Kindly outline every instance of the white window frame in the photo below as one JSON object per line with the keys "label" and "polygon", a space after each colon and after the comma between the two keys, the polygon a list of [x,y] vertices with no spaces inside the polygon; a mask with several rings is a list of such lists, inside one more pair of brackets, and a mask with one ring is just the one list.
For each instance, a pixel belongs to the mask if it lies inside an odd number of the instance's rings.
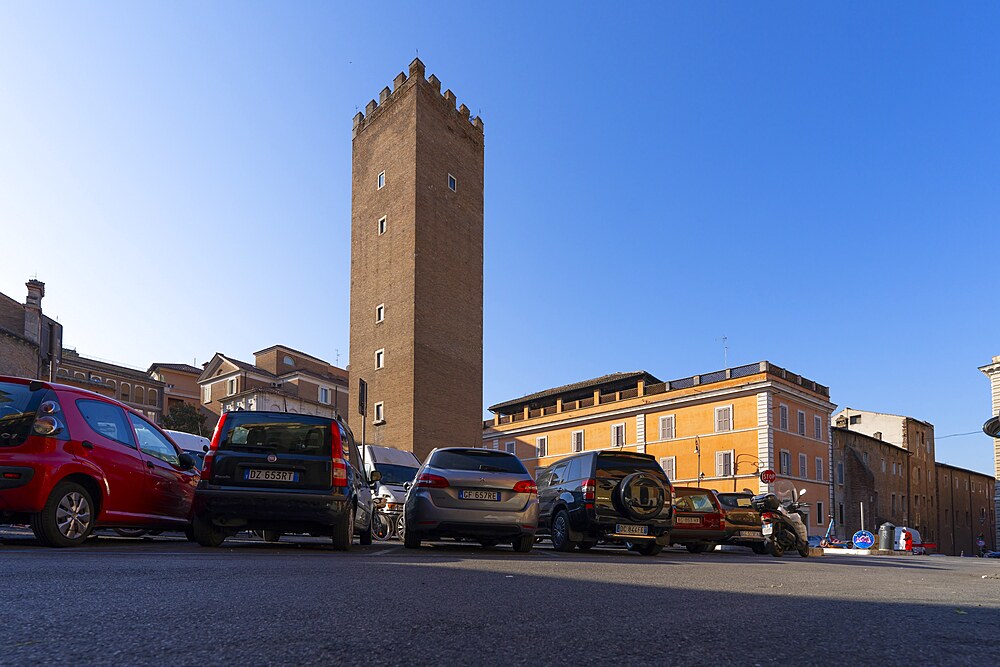
{"label": "white window frame", "polygon": [[797,412],[797,432],[799,435],[806,436],[806,415],[805,411],[799,410]]}
{"label": "white window frame", "polygon": [[547,436],[540,436],[536,438],[535,446],[536,452],[536,457],[540,459],[547,456]]}
{"label": "white window frame", "polygon": [[[492,442],[492,450],[499,450],[499,439],[493,439]],[[488,448],[485,444],[483,448]]]}
{"label": "white window frame", "polygon": [[386,178],[386,174],[385,170],[378,173],[377,180],[377,190],[381,190],[385,185]]}
{"label": "white window frame", "polygon": [[380,401],[373,404],[373,423],[377,425],[385,423],[384,408],[384,401]]}
{"label": "white window frame", "polygon": [[504,450],[508,453],[516,455],[516,441],[512,440],[513,441],[506,441],[504,444]]}
{"label": "white window frame", "polygon": [[[715,433],[721,433],[732,432],[734,429],[734,416],[733,405],[731,405],[716,407],[714,411],[715,419]],[[723,412],[728,410],[728,428],[720,429],[720,417],[719,419],[720,412]]]}
{"label": "white window frame", "polygon": [[573,453],[577,453],[585,451],[585,430],[576,430],[571,432],[571,444]]}
{"label": "white window frame", "polygon": [[798,458],[798,477],[801,478],[808,479],[808,456],[804,453],[799,453]]}
{"label": "white window frame", "polygon": [[385,316],[385,303],[377,305],[375,310],[376,314],[375,320],[376,324],[384,322]]}
{"label": "white window frame", "polygon": [[453,192],[457,192],[457,180],[452,174],[448,173],[448,181],[447,179],[448,188]]}
{"label": "white window frame", "polygon": [[385,348],[381,348],[375,351],[375,370],[383,369],[385,366]]}
{"label": "white window frame", "polygon": [[229,378],[226,382],[226,386],[227,396],[231,396],[237,394],[237,378]]}
{"label": "white window frame", "polygon": [[814,434],[816,439],[822,441],[823,439],[822,418],[818,415],[814,415]]}
{"label": "white window frame", "polygon": [[321,386],[318,390],[319,397],[319,402],[325,404],[329,404],[330,402],[331,391],[329,387]]}
{"label": "white window frame", "polygon": [[817,525],[821,526],[824,525],[823,505],[823,501],[817,501],[816,504],[817,515],[816,517],[817,521]]}
{"label": "white window frame", "polygon": [[786,432],[789,430],[788,421],[788,406],[783,404],[779,404],[779,429]]}
{"label": "white window frame", "polygon": [[824,481],[824,462],[822,457],[815,457],[814,461],[815,467],[814,477],[815,481]]}
{"label": "white window frame", "polygon": [[[779,452],[779,473],[787,476],[791,474],[791,452],[786,449],[781,449]],[[784,465],[786,460],[788,465]]]}
{"label": "white window frame", "polygon": [[[716,477],[729,477],[733,475],[734,450],[721,450],[716,452]],[[725,460],[728,455],[728,471],[726,470],[727,466]]]}
{"label": "white window frame", "polygon": [[387,228],[387,216],[383,216],[378,220],[377,227],[377,232],[378,236],[385,235]]}
{"label": "white window frame", "polygon": [[202,402],[206,404],[211,403],[211,394],[212,390],[211,385],[203,385],[202,388]]}
{"label": "white window frame", "polygon": [[[623,421],[622,423],[613,424],[610,428],[610,447],[624,447],[626,440],[626,425]],[[619,430],[620,428],[621,438],[619,442],[616,434]]]}
{"label": "white window frame", "polygon": [[659,436],[660,440],[670,440],[676,438],[676,424],[675,415],[672,414],[659,417]]}
{"label": "white window frame", "polygon": [[676,456],[660,457],[660,464],[670,481],[674,480],[676,476]]}

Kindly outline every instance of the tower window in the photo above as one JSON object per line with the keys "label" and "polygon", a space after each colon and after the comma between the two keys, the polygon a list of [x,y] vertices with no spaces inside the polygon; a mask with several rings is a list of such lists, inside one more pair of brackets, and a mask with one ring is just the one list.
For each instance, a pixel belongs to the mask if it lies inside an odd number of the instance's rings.
{"label": "tower window", "polygon": [[376,323],[380,323],[384,321],[385,308],[384,304],[379,304],[376,308]]}
{"label": "tower window", "polygon": [[383,235],[386,231],[386,216],[384,216],[378,220],[377,230],[379,236]]}
{"label": "tower window", "polygon": [[455,191],[457,190],[457,181],[454,176],[448,173],[448,186],[450,190]]}
{"label": "tower window", "polygon": [[380,369],[384,368],[385,354],[384,349],[380,349],[375,352],[375,368]]}
{"label": "tower window", "polygon": [[385,184],[385,171],[383,171],[378,174],[377,179],[377,189],[382,189]]}

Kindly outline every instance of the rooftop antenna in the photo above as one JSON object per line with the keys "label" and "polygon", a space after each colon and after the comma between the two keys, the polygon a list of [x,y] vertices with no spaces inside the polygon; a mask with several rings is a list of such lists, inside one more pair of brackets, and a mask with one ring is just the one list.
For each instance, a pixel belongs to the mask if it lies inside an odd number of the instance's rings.
{"label": "rooftop antenna", "polygon": [[725,334],[720,339],[716,339],[717,341],[720,340],[723,342],[724,360],[724,368],[728,368],[728,338]]}
{"label": "rooftop antenna", "polygon": [[339,349],[335,349],[336,357],[335,365],[339,367]]}

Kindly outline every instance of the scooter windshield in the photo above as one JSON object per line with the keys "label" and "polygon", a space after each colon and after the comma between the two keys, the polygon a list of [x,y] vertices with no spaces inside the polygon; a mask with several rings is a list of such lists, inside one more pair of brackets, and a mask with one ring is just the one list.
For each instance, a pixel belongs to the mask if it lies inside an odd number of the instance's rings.
{"label": "scooter windshield", "polygon": [[796,502],[798,497],[798,493],[794,483],[792,481],[785,479],[779,479],[774,484],[774,492],[781,503]]}

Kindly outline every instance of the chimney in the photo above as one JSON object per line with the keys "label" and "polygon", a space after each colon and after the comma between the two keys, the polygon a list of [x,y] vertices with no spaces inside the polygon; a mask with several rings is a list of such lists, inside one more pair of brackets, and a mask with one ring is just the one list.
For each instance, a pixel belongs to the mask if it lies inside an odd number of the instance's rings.
{"label": "chimney", "polygon": [[28,290],[25,305],[24,330],[24,337],[28,340],[36,344],[40,343],[41,336],[42,314],[41,302],[44,295],[44,283],[35,279],[31,279],[25,284]]}
{"label": "chimney", "polygon": [[882,440],[882,432],[878,431],[877,431],[873,433],[873,437],[878,440]]}

